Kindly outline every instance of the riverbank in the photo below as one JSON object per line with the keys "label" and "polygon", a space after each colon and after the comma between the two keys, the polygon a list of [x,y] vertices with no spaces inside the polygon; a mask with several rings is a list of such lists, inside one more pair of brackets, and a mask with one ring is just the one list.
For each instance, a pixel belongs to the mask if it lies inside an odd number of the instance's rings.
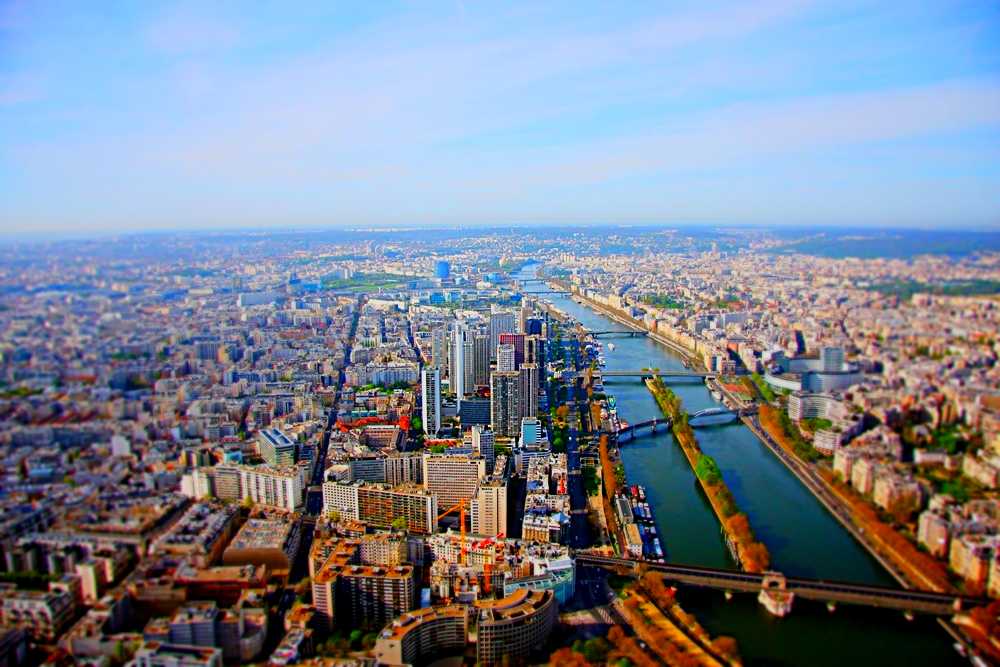
{"label": "riverbank", "polygon": [[670,666],[713,667],[722,667],[723,663],[707,652],[697,643],[690,638],[655,605],[645,596],[634,590],[628,590],[623,593],[625,597],[621,604],[620,610],[634,631],[660,659]]}
{"label": "riverbank", "polygon": [[714,460],[702,452],[692,429],[687,422],[687,413],[682,410],[680,401],[659,377],[645,380],[647,387],[654,396],[661,410],[673,423],[673,434],[693,469],[727,538],[727,543],[736,559],[747,572],[766,572],[770,565],[770,553],[767,546],[757,540],[746,514],[740,511],[735,500]]}
{"label": "riverbank", "polygon": [[[844,500],[829,485],[797,458],[794,452],[788,452],[778,443],[765,434],[764,429],[749,418],[743,418],[744,423],[793,474],[822,505],[883,568],[904,588],[928,588],[925,577],[918,577],[918,583],[914,583],[904,570],[909,569],[905,559],[889,557],[885,552],[886,547],[880,548],[870,540],[856,520],[853,508]],[[572,292],[571,286],[564,282],[550,279],[548,283],[552,289],[568,293],[583,304],[621,324],[634,330],[647,332],[650,338],[683,356],[688,361],[692,360],[691,353],[653,331],[649,331],[639,322],[583,295]],[[715,514],[725,530],[727,521],[722,514],[717,501],[706,488],[706,493]],[[691,452],[691,443],[685,443],[678,437],[685,455],[694,470],[697,465],[697,456]],[[699,475],[699,480],[704,490],[704,482]],[[698,447],[696,440],[693,447]]]}
{"label": "riverbank", "polygon": [[900,572],[865,538],[864,533],[851,521],[850,513],[825,491],[821,481],[814,479],[803,463],[791,453],[787,452],[767,435],[755,422],[753,416],[744,416],[742,421],[758,438],[798,479],[826,509],[885,570],[904,588],[912,590],[913,586],[905,576]]}
{"label": "riverbank", "polygon": [[[756,425],[753,416],[745,416],[741,420],[758,438],[799,480],[827,510],[872,557],[905,589],[912,589],[916,587],[907,575],[902,571],[871,541],[870,536],[855,518],[855,512],[846,502],[839,498],[834,489],[824,480],[814,473],[792,452],[788,451],[770,437],[761,426]],[[953,623],[946,619],[940,618],[936,621],[956,643],[962,646],[971,656],[975,646]],[[949,586],[943,591],[934,585],[921,587],[926,589],[950,592],[954,590]],[[906,567],[906,561],[902,558],[901,563]]]}
{"label": "riverbank", "polygon": [[548,286],[554,290],[569,294],[573,298],[579,298],[581,302],[617,322],[632,329],[646,333],[649,338],[669,348],[680,355],[683,359],[693,364],[701,363],[691,350],[684,348],[657,332],[650,330],[637,320],[628,316],[623,313],[610,308],[581,294],[573,292],[570,285],[561,281],[563,287],[553,279],[549,278]]}
{"label": "riverbank", "polygon": [[[844,604],[831,614],[823,604],[797,600],[793,613],[779,621],[762,609],[755,596],[736,594],[730,600],[715,590],[683,587],[676,598],[714,636],[734,636],[747,665],[775,664],[816,667],[838,667],[846,662],[857,667],[875,667],[887,664],[932,664],[953,667],[967,665],[951,647],[956,640],[943,633],[936,620],[921,615],[908,622],[899,612]],[[896,581],[849,533],[752,431],[738,424],[696,432],[701,449],[716,460],[741,508],[752,518],[761,539],[772,549],[772,567],[790,576],[894,586]],[[621,449],[621,459],[628,471],[628,483],[646,486],[647,501],[657,517],[657,530],[670,562],[728,569],[737,567],[730,555],[716,517],[688,461],[671,436],[661,430],[654,434],[646,433]],[[667,371],[683,371],[677,352],[646,336],[615,339],[615,350],[605,349],[608,372],[655,366]],[[611,380],[608,386],[616,398],[620,417],[636,424],[663,416],[643,382]],[[544,298],[591,330],[628,329],[597,310],[541,285],[538,289],[550,293]],[[667,382],[691,411],[718,406],[704,382]],[[530,280],[538,265],[525,268],[518,276]]]}

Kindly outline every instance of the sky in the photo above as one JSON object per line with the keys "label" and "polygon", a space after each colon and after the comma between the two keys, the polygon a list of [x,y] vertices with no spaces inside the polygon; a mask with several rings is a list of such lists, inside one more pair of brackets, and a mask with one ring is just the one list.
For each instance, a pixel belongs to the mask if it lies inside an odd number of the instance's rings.
{"label": "sky", "polygon": [[642,2],[160,2],[0,2],[0,234],[379,225],[642,224],[903,226],[937,229],[1000,228],[1000,2],[822,0],[785,0]]}

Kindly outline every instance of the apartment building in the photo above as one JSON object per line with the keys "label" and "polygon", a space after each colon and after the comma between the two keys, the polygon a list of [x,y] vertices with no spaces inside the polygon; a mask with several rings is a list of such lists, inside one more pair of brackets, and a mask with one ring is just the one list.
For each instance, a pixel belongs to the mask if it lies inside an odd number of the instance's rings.
{"label": "apartment building", "polygon": [[305,502],[306,474],[304,468],[297,466],[278,468],[266,466],[239,466],[241,491],[244,498],[250,497],[255,503],[300,513],[304,508]]}
{"label": "apartment building", "polygon": [[36,591],[18,590],[14,584],[0,584],[0,625],[25,629],[31,641],[42,643],[52,643],[68,626],[74,615],[76,607],[73,593],[65,591]]}
{"label": "apartment building", "polygon": [[223,667],[222,651],[216,648],[166,644],[159,641],[147,641],[135,654],[133,663],[135,667]]}
{"label": "apartment building", "polygon": [[445,509],[469,500],[474,496],[479,480],[486,475],[486,459],[481,456],[438,454],[425,453],[423,459],[423,475],[425,488],[431,492],[437,494],[438,504]]}
{"label": "apartment building", "polygon": [[341,518],[354,519],[376,527],[390,527],[394,520],[400,518],[406,519],[408,531],[425,534],[433,532],[438,514],[438,498],[432,491],[413,485],[392,486],[358,482],[327,482],[323,483],[324,513],[337,512]]}
{"label": "apartment building", "polygon": [[397,616],[418,608],[420,603],[419,582],[411,565],[399,565],[392,567],[359,565],[361,547],[357,541],[344,541],[334,546],[334,551],[313,578],[313,599],[319,627],[331,633],[336,628],[353,629],[380,629]]}
{"label": "apartment building", "polygon": [[498,435],[508,437],[515,437],[518,433],[521,417],[521,381],[519,372],[514,371],[510,372],[496,372],[491,374],[491,423],[493,431]]}
{"label": "apartment building", "polygon": [[261,429],[257,435],[257,442],[260,453],[266,463],[275,468],[295,465],[297,461],[296,443],[278,429]]}

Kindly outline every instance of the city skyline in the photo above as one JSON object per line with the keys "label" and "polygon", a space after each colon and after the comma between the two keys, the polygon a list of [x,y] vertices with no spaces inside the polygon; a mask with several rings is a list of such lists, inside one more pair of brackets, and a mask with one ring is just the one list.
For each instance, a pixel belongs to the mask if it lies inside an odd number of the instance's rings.
{"label": "city skyline", "polygon": [[454,4],[423,8],[405,5],[272,8],[180,5],[140,8],[9,5],[0,12],[0,144],[0,201],[4,210],[3,235],[21,232],[116,233],[146,230],[557,224],[853,225],[994,228],[1000,208],[997,166],[1000,153],[997,12],[974,3],[928,3],[902,7],[765,1],[680,4],[669,12],[653,4],[622,7],[551,5],[512,8]]}

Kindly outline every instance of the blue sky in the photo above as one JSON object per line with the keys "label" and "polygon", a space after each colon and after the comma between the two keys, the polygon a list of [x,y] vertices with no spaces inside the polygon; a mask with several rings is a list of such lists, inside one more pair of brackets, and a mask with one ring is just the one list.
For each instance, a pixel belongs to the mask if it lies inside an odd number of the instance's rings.
{"label": "blue sky", "polygon": [[707,224],[920,226],[933,228],[1000,227],[1000,5],[995,2],[818,2],[775,0],[630,3],[328,2],[205,3],[0,2],[0,233],[391,224],[703,223]]}

